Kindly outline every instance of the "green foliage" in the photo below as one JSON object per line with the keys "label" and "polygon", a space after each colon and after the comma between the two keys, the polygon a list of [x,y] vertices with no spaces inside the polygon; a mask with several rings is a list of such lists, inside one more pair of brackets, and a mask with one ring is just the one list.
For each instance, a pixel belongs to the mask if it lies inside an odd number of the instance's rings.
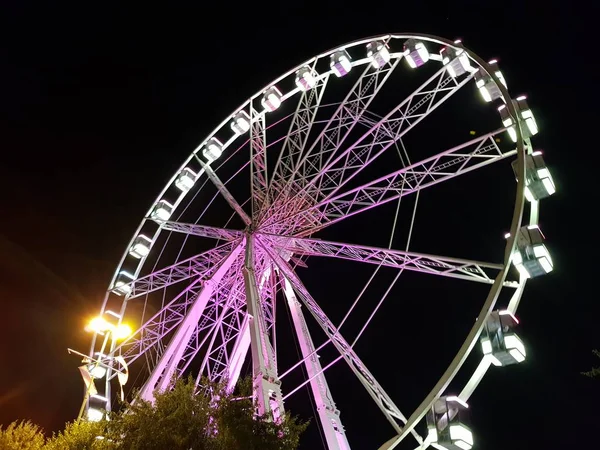
{"label": "green foliage", "polygon": [[235,392],[226,392],[223,384],[212,383],[207,380],[202,380],[203,392],[195,395],[195,385],[193,379],[175,381],[172,389],[161,393],[156,393],[154,404],[141,400],[135,402],[126,408],[126,412],[111,418],[109,432],[105,435],[115,444],[115,448],[131,450],[153,449],[194,450],[292,450],[298,448],[300,435],[308,425],[299,421],[288,414],[277,424],[265,417],[254,417],[255,408],[252,399],[252,385],[250,379],[241,380]]}
{"label": "green foliage", "polygon": [[124,407],[122,412],[111,413],[108,420],[97,422],[77,421],[66,424],[65,429],[46,440],[41,429],[29,422],[12,423],[5,429],[0,428],[0,450],[226,450],[293,450],[298,448],[300,436],[309,425],[287,414],[277,424],[268,417],[256,417],[252,396],[252,379],[240,380],[235,393],[227,392],[222,384],[211,383],[205,380],[200,384],[204,387],[201,393],[197,394],[193,379],[175,381],[171,390],[155,394],[154,404],[140,399]]}
{"label": "green foliage", "polygon": [[0,450],[39,450],[44,449],[45,438],[40,427],[28,421],[22,421],[20,422],[14,422],[8,425],[8,427],[4,428],[0,425]]}
{"label": "green foliage", "polygon": [[213,449],[218,450],[279,450],[296,449],[299,444],[300,435],[307,427],[309,423],[302,423],[296,418],[287,413],[277,424],[268,417],[253,418],[255,409],[252,399],[252,386],[251,379],[247,378],[238,383],[237,390],[234,394],[221,394],[213,414],[218,430]]}
{"label": "green foliage", "polygon": [[107,450],[115,448],[105,439],[98,438],[104,436],[108,426],[108,421],[92,422],[81,420],[76,422],[67,423],[64,430],[53,435],[47,442],[43,450]]}
{"label": "green foliage", "polygon": [[[595,367],[590,370],[591,371],[585,372],[582,374],[593,378],[600,377],[600,367]],[[593,350],[593,352],[596,356],[600,358],[600,351],[596,350]]]}
{"label": "green foliage", "polygon": [[143,400],[138,400],[127,406],[126,411],[111,418],[111,425],[108,435],[113,442],[117,443],[116,447],[131,450],[143,449],[156,450],[166,449],[199,450],[209,449],[206,431],[209,419],[209,398],[203,395],[194,395],[195,388],[193,378],[185,381],[179,380],[174,383],[173,389],[160,393],[156,393],[154,404]]}

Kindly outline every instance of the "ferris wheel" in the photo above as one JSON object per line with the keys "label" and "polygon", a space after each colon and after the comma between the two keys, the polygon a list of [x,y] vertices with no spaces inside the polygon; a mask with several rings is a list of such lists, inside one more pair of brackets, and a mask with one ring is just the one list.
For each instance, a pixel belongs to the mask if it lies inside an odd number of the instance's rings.
{"label": "ferris wheel", "polygon": [[[247,363],[250,367],[258,413],[270,413],[275,420],[284,412],[287,398],[306,385],[310,389],[327,449],[349,449],[351,442],[326,377],[330,366],[346,365],[348,376],[355,376],[390,426],[390,440],[381,447],[390,450],[402,442],[420,448],[470,449],[475,442],[465,414],[468,400],[491,366],[506,366],[524,361],[527,351],[515,331],[518,321],[515,315],[527,280],[553,271],[552,261],[538,223],[540,201],[554,193],[554,182],[541,154],[530,142],[539,129],[524,96],[512,98],[496,61],[486,62],[460,43],[426,35],[392,34],[363,39],[317,55],[280,76],[243,103],[192,152],[162,190],[136,230],[117,267],[93,329],[88,372],[98,387],[83,402],[88,420],[99,420],[112,404],[116,386],[139,387],[139,397],[152,401],[154,391],[168,389],[173,377],[191,373],[234,386]],[[418,284],[441,278],[458,294],[471,284],[483,289],[477,312],[450,363],[417,407],[404,412],[401,398],[394,398],[356,352],[356,341],[365,333],[390,290],[377,298],[353,341],[344,339],[346,322],[381,267],[403,277],[418,276]],[[472,260],[466,255],[445,255],[416,249],[417,207],[430,192],[441,192],[492,168],[504,168],[480,179],[508,186],[500,191],[510,205],[505,237],[486,236],[498,256],[495,261]],[[347,314],[336,322],[326,314],[327,306],[307,286],[311,277],[321,284],[350,282],[354,272],[336,276],[312,274],[313,260],[354,262],[354,267],[369,268],[374,274],[352,298],[336,300]],[[299,349],[299,359],[283,368],[281,358],[288,353],[276,337],[283,326],[277,319],[285,308]],[[464,128],[471,104],[480,112],[474,120],[488,130]],[[305,381],[293,384],[287,374],[303,368]],[[324,347],[334,349],[337,356],[326,363],[319,357]],[[325,338],[322,344],[313,339],[315,327]],[[469,357],[479,360],[473,369],[464,365]],[[402,246],[396,245],[400,231],[406,236]],[[406,210],[409,221],[397,219]]]}

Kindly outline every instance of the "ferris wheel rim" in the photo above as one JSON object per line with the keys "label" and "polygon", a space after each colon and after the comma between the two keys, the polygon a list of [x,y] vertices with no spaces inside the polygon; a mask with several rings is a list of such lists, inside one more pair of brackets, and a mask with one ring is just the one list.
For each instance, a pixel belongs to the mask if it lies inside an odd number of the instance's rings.
{"label": "ferris wheel rim", "polygon": [[[504,280],[510,268],[510,258],[515,246],[515,239],[523,218],[525,201],[524,194],[524,160],[526,152],[525,145],[521,130],[521,122],[507,89],[499,81],[494,72],[485,61],[463,45],[458,46],[455,42],[435,36],[415,33],[379,35],[354,41],[342,46],[335,47],[303,62],[270,83],[250,97],[213,130],[185,160],[157,197],[144,217],[124,251],[121,260],[117,266],[102,305],[101,312],[105,309],[108,297],[122,266],[135,239],[148,219],[153,209],[162,198],[177,176],[190,162],[204,145],[229,123],[233,115],[247,106],[263,94],[265,90],[294,73],[301,68],[321,58],[327,57],[336,51],[352,48],[375,40],[390,39],[406,39],[415,38],[424,40],[466,51],[470,58],[494,80],[502,92],[502,96],[511,115],[516,118],[517,148],[517,192],[510,231],[510,236],[507,240],[504,256],[503,268],[496,278]],[[490,289],[488,296],[497,296],[502,288],[502,283],[494,283]],[[174,205],[174,211],[179,206],[181,201]],[[486,308],[487,300],[482,309],[482,313]],[[94,348],[94,343],[92,343],[91,352]],[[144,266],[142,262],[139,271]],[[163,232],[160,227],[158,233]],[[472,347],[467,354],[471,353]]]}
{"label": "ferris wheel rim", "polygon": [[[187,157],[167,182],[154,200],[139,224],[125,248],[113,274],[103,302],[102,311],[105,306],[105,302],[124,262],[131,246],[143,227],[157,203],[163,198],[165,193],[175,180],[177,176],[194,158],[202,147],[230,122],[235,113],[244,109],[249,103],[258,98],[270,87],[294,73],[301,68],[310,64],[320,58],[324,58],[339,50],[344,50],[377,40],[394,39],[421,39],[431,42],[466,51],[471,58],[490,76],[496,81],[504,99],[510,98],[507,89],[499,81],[494,72],[485,61],[470,50],[462,45],[461,41],[454,41],[433,35],[413,32],[409,33],[383,34],[355,40],[340,46],[333,47],[328,50],[310,58],[292,68],[257,91],[239,106],[211,131]],[[518,126],[517,157],[522,153],[519,149],[523,144],[519,127]],[[506,102],[508,109],[514,117],[518,117],[511,102]],[[174,204],[174,211],[180,204]]]}
{"label": "ferris wheel rim", "polygon": [[[144,222],[149,216],[156,203],[162,199],[165,192],[169,186],[171,186],[179,172],[186,167],[200,149],[223,128],[230,122],[232,116],[237,112],[243,109],[253,100],[259,97],[270,87],[294,73],[301,68],[312,63],[316,60],[331,55],[334,51],[343,50],[376,40],[382,40],[390,38],[395,39],[406,39],[417,38],[451,47],[455,49],[462,49],[468,52],[469,56],[476,56],[476,54],[465,47],[458,44],[461,41],[453,41],[440,37],[432,35],[419,33],[399,33],[397,34],[390,34],[376,35],[366,38],[358,39],[342,45],[334,47],[302,62],[258,90],[239,106],[211,131],[189,155],[179,167],[160,192],[152,203],[138,227],[127,244],[111,280],[109,286],[113,284],[120,268],[128,253],[128,250],[141,229]],[[478,57],[473,59],[493,78],[497,81],[497,77],[486,62]],[[500,82],[499,88],[508,99],[508,92]],[[508,105],[509,110],[514,113],[514,106]]]}

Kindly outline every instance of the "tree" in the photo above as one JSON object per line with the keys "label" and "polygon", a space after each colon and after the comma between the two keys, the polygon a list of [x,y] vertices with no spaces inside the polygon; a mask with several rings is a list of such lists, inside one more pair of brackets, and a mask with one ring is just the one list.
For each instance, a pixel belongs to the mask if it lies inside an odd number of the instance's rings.
{"label": "tree", "polygon": [[112,416],[105,437],[114,443],[115,447],[130,450],[146,449],[201,450],[292,450],[298,448],[300,435],[309,425],[286,413],[277,424],[265,416],[255,417],[255,406],[252,400],[252,387],[250,379],[241,380],[235,392],[228,392],[223,385],[202,380],[202,393],[197,394],[194,379],[175,381],[171,390],[155,393],[154,403],[138,400],[126,407],[122,413]]}
{"label": "tree", "polygon": [[111,417],[111,426],[107,435],[113,442],[117,443],[117,448],[158,450],[163,449],[194,449],[203,450],[211,448],[208,444],[210,436],[205,432],[208,428],[210,415],[210,405],[208,395],[194,395],[195,387],[193,379],[175,381],[172,389],[155,393],[154,403],[139,399],[131,404],[121,413]]}
{"label": "tree", "polygon": [[40,450],[44,449],[45,439],[42,429],[38,426],[28,421],[12,422],[4,429],[0,424],[0,449],[5,450]]}
{"label": "tree", "polygon": [[255,406],[252,400],[252,382],[250,378],[245,378],[238,383],[236,393],[220,395],[213,415],[217,428],[218,438],[213,441],[216,445],[210,449],[223,450],[279,450],[296,449],[299,445],[300,436],[307,427],[309,423],[300,423],[297,418],[293,417],[287,412],[278,423],[273,422],[269,416],[254,417]]}
{"label": "tree", "polygon": [[[600,367],[596,367],[592,368],[589,372],[583,372],[584,375],[595,378],[598,377],[600,377]],[[600,358],[600,351],[596,350],[593,350],[593,352],[596,356]]]}
{"label": "tree", "polygon": [[108,427],[108,422],[104,420],[99,422],[90,422],[81,420],[65,424],[64,430],[53,435],[46,443],[42,450],[111,450],[115,448],[112,442],[103,439]]}
{"label": "tree", "polygon": [[226,391],[225,385],[203,380],[201,393],[196,392],[196,386],[193,379],[174,381],[172,389],[162,392],[157,392],[153,403],[140,399],[128,404],[119,412],[109,413],[108,419],[97,422],[77,421],[66,424],[64,430],[46,439],[40,427],[29,422],[12,423],[5,429],[0,428],[0,450],[227,450],[294,450],[298,448],[300,436],[308,425],[287,413],[275,423],[269,416],[257,417],[255,405],[252,399],[252,381],[248,378],[240,381],[235,392]]}

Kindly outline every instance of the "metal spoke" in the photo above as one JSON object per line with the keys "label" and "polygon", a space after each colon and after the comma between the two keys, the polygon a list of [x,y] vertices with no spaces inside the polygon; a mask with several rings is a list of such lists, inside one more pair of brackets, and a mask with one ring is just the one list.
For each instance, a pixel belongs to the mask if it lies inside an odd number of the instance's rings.
{"label": "metal spoke", "polygon": [[240,231],[230,229],[206,226],[197,224],[171,221],[162,221],[154,219],[155,222],[160,225],[163,230],[186,234],[196,236],[211,238],[228,241],[232,241],[243,237],[243,233]]}
{"label": "metal spoke", "polygon": [[283,188],[279,190],[277,198],[269,209],[269,223],[273,222],[273,218],[281,217],[283,211],[287,211],[291,200],[299,198],[312,204],[317,197],[306,192],[303,188],[313,176],[318,175],[324,166],[334,155],[357,124],[360,117],[367,109],[399,63],[397,58],[393,63],[379,70],[373,70],[367,67],[309,148],[301,153],[292,173],[288,176]]}
{"label": "metal spoke", "polygon": [[209,178],[228,203],[239,215],[246,225],[251,225],[251,220],[250,218],[228,190],[209,165],[208,165],[198,158],[196,158]]}
{"label": "metal spoke", "polygon": [[[297,296],[310,312],[360,381],[394,428],[400,433],[403,427],[397,422],[406,423],[406,418],[366,367],[348,343],[341,335],[333,324],[308,292],[291,267],[277,253],[269,251],[268,246],[263,244],[258,240],[259,245],[266,251],[273,260],[278,268],[292,285]],[[415,433],[421,443],[421,437]]]}
{"label": "metal spoke", "polygon": [[[317,172],[306,174],[303,179],[299,179],[298,183],[302,189],[296,194],[301,197],[307,197],[319,200],[330,197],[386,150],[397,142],[411,129],[449,98],[470,80],[471,76],[464,79],[459,83],[442,68],[408,97],[385,116],[373,124],[365,134],[342,152],[336,156],[335,150],[339,149],[342,143],[336,143],[337,147],[330,153],[321,157],[322,161]],[[368,112],[366,108],[353,112],[354,123],[369,121]],[[284,207],[279,209],[265,225],[273,223],[289,214],[290,209]],[[289,234],[290,229],[277,229],[278,233]]]}
{"label": "metal spoke", "polygon": [[241,258],[238,258],[232,265],[230,270],[224,277],[207,310],[208,311],[199,322],[181,357],[181,361],[178,368],[177,373],[182,374],[186,371],[189,365],[200,351],[206,352],[212,343],[216,330],[223,326],[224,321],[229,326],[236,327],[233,321],[229,322],[228,319],[231,315],[231,308],[235,307],[237,298],[235,295],[237,278],[236,273],[241,268]]}
{"label": "metal spoke", "polygon": [[[302,157],[308,137],[313,127],[318,110],[329,79],[329,73],[327,75],[319,79],[316,85],[311,89],[302,93],[280,153],[269,184],[267,198],[271,200],[284,189],[289,179],[298,168],[297,163],[302,160]],[[260,221],[265,210],[264,206],[258,221]]]}
{"label": "metal spoke", "polygon": [[[131,336],[114,349],[112,353],[122,355],[126,362],[130,364],[162,341],[164,337],[177,328],[188,314],[190,307],[194,304],[206,285],[206,279],[213,276],[214,271],[209,275],[205,272],[204,276],[200,275],[178,295],[147,321]],[[242,246],[238,243],[225,257],[212,265],[215,271],[223,267],[228,260],[232,261],[240,254]],[[197,321],[198,332],[207,329],[212,324],[210,304],[205,309],[205,320],[201,319]]]}
{"label": "metal spoke", "polygon": [[317,411],[327,443],[328,450],[346,450],[350,449],[342,424],[339,411],[335,405],[320,363],[302,311],[300,303],[297,299],[289,279],[284,279],[284,290],[305,366],[307,375],[315,402]]}
{"label": "metal spoke", "polygon": [[[206,348],[204,348],[204,356],[200,368],[196,382],[199,383],[201,375],[206,375],[210,380],[219,381],[229,378],[230,372],[231,350],[233,343],[242,332],[246,321],[246,312],[243,282],[238,278],[232,280],[231,289],[222,298],[220,305],[220,313],[217,319],[209,341]],[[237,268],[238,274],[242,266],[242,260]]]}
{"label": "metal spoke", "polygon": [[222,280],[242,250],[242,246],[238,245],[219,266],[211,278],[204,283],[203,287],[187,310],[164,352],[158,361],[140,392],[141,399],[152,400],[156,389],[163,391],[169,386],[176,371],[183,355],[198,326],[203,320],[213,298]]}
{"label": "metal spoke", "polygon": [[[496,264],[463,259],[432,255],[382,248],[334,242],[315,239],[262,235],[270,245],[297,255],[310,256],[318,256],[349,260],[406,270],[490,284],[494,281],[495,273],[503,268],[502,264]],[[519,283],[507,282],[507,286],[516,287]]]}
{"label": "metal spoke", "polygon": [[[202,374],[206,374],[210,379],[221,380],[226,379],[228,383],[233,386],[237,380],[243,359],[248,351],[250,343],[249,327],[250,323],[247,311],[247,305],[244,281],[238,276],[234,283],[227,303],[224,307],[223,320],[218,320],[219,328],[215,330],[215,335],[208,347],[200,369],[197,382]],[[262,274],[257,287],[259,293],[267,331],[274,337],[274,329],[273,300],[275,296],[275,287],[268,282],[269,275],[268,262],[263,258],[258,260],[256,272]],[[237,274],[241,273],[243,264],[239,264]]]}
{"label": "metal spoke", "polygon": [[189,279],[195,277],[202,279],[210,278],[220,263],[241,243],[237,240],[223,244],[208,251],[152,273],[119,287],[121,289],[130,289],[129,300]]}
{"label": "metal spoke", "polygon": [[315,192],[326,198],[336,192],[351,179],[408,132],[471,80],[472,75],[459,82],[454,78],[450,76],[445,68],[441,68],[438,72],[395,108],[372,126],[362,137],[343,152],[334,160],[327,164],[318,175],[309,182],[316,185]]}
{"label": "metal spoke", "polygon": [[[503,153],[493,138],[506,129],[499,129],[401,169],[366,184],[333,197],[296,213],[286,219],[288,221],[294,218],[293,233],[287,233],[300,236],[309,235],[336,222],[423,189],[483,167],[516,154],[516,149]],[[266,231],[272,232],[267,226]],[[315,226],[314,222],[321,222]]]}
{"label": "metal spoke", "polygon": [[250,135],[250,158],[251,178],[252,218],[256,220],[260,209],[267,200],[268,175],[267,170],[267,164],[265,115],[259,113],[252,107],[250,113],[251,120]]}

